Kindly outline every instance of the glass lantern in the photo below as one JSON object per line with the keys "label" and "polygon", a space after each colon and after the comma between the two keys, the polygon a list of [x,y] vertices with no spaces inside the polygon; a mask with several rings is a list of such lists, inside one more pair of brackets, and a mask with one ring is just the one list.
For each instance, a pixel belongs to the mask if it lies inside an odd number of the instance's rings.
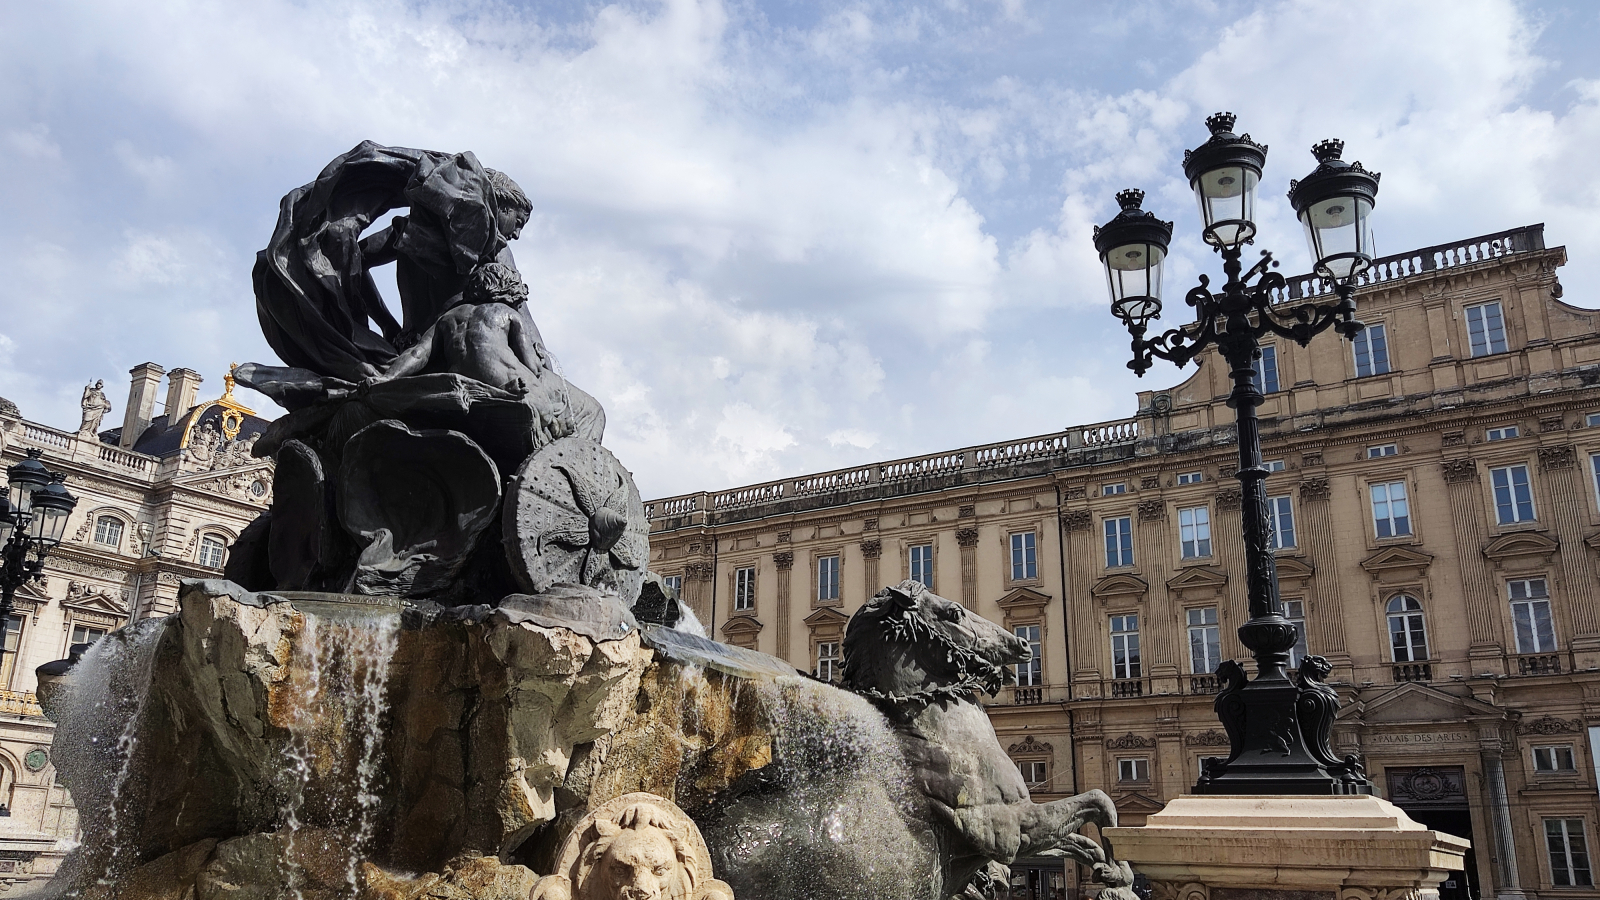
{"label": "glass lantern", "polygon": [[1374,254],[1370,217],[1378,188],[1380,173],[1368,173],[1359,162],[1349,164],[1340,159],[1344,144],[1338,140],[1325,140],[1314,146],[1311,151],[1318,161],[1317,169],[1303,179],[1290,182],[1289,199],[1304,227],[1316,274],[1337,284],[1349,284],[1371,265]]}
{"label": "glass lantern", "polygon": [[1232,133],[1236,118],[1232,113],[1222,112],[1205,119],[1212,136],[1203,145],[1185,153],[1184,170],[1197,199],[1204,228],[1203,236],[1207,243],[1220,249],[1233,249],[1251,241],[1255,237],[1254,202],[1268,148],[1253,141],[1248,134],[1241,136]]}
{"label": "glass lantern", "polygon": [[1106,272],[1113,314],[1132,327],[1142,328],[1161,313],[1161,281],[1163,265],[1172,233],[1172,223],[1160,221],[1155,215],[1140,209],[1145,192],[1138,190],[1125,190],[1116,195],[1121,210],[1111,221],[1095,229],[1094,242]]}
{"label": "glass lantern", "polygon": [[55,477],[44,487],[34,491],[32,498],[33,516],[29,524],[29,536],[36,542],[45,547],[54,547],[62,540],[70,516],[78,500],[67,490],[60,477]]}
{"label": "glass lantern", "polygon": [[43,452],[37,448],[30,448],[25,459],[7,469],[11,505],[16,513],[25,515],[30,512],[34,493],[50,483],[50,473],[40,460]]}

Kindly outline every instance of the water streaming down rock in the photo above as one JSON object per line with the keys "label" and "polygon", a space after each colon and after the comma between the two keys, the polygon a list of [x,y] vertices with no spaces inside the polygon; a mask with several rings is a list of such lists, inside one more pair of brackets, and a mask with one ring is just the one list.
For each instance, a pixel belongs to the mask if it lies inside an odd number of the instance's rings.
{"label": "water streaming down rock", "polygon": [[163,629],[160,620],[145,620],[106,636],[92,646],[75,668],[71,688],[59,696],[52,707],[59,722],[52,749],[56,766],[92,774],[72,785],[81,829],[102,837],[81,850],[69,863],[68,868],[93,874],[95,881],[110,883],[139,862],[126,823],[138,821],[149,773],[136,767],[139,729],[148,701],[153,664]]}
{"label": "water streaming down rock", "polygon": [[[328,611],[324,613],[302,613],[302,624],[293,641],[288,689],[279,694],[277,715],[287,731],[279,776],[283,799],[279,815],[280,832],[286,836],[285,851],[279,862],[286,882],[296,900],[303,900],[304,873],[297,860],[307,848],[320,858],[342,856],[346,882],[352,895],[358,888],[360,864],[368,852],[379,813],[383,747],[383,721],[388,709],[388,667],[398,645],[400,615]],[[323,845],[309,848],[295,846],[306,839]]]}
{"label": "water streaming down rock", "polygon": [[[840,900],[910,900],[935,896],[942,873],[918,867],[935,856],[935,834],[928,824],[899,743],[887,720],[864,699],[812,680],[797,676],[747,684],[772,739],[772,763],[747,774],[698,817],[719,869],[738,895],[778,900],[815,897],[819,872],[827,871],[830,896]],[[924,846],[928,853],[905,853],[909,846]],[[840,871],[841,864],[853,865],[855,871]]]}

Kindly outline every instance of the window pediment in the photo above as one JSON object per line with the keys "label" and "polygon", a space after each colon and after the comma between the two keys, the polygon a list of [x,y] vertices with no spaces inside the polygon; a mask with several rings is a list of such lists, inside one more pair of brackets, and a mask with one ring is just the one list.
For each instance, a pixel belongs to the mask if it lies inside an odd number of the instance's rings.
{"label": "window pediment", "polygon": [[1296,581],[1303,582],[1311,577],[1315,571],[1315,567],[1296,557],[1279,557],[1274,561],[1280,582]]}
{"label": "window pediment", "polygon": [[1509,561],[1523,559],[1544,562],[1548,562],[1560,545],[1557,540],[1539,532],[1514,532],[1502,536],[1490,542],[1483,550],[1484,556],[1499,565],[1503,565]]}
{"label": "window pediment", "polygon": [[1092,587],[1090,593],[1104,603],[1116,600],[1141,599],[1148,591],[1148,583],[1133,575],[1122,573],[1104,577]]}
{"label": "window pediment", "polygon": [[1050,603],[1051,597],[1038,591],[1027,588],[1018,588],[1005,595],[998,601],[998,605],[1003,609],[1009,612],[1015,611],[1019,612],[1030,609],[1042,609]]}
{"label": "window pediment", "polygon": [[834,626],[842,628],[848,623],[849,617],[838,610],[830,607],[825,607],[816,610],[804,618],[803,622],[807,625],[814,628],[820,626]]}
{"label": "window pediment", "polygon": [[1137,792],[1129,792],[1114,799],[1114,804],[1120,813],[1130,813],[1136,815],[1148,815],[1161,811],[1165,804]]}
{"label": "window pediment", "polygon": [[73,581],[69,583],[67,596],[62,600],[62,607],[77,612],[126,617],[129,613],[128,604],[119,593],[112,589],[81,582]]}
{"label": "window pediment", "polygon": [[1228,579],[1225,573],[1210,567],[1190,567],[1166,582],[1168,589],[1178,595],[1181,599],[1196,599],[1218,594],[1225,589]]}
{"label": "window pediment", "polygon": [[734,616],[724,623],[720,630],[725,636],[748,635],[752,636],[760,633],[764,626],[758,619],[750,615]]}
{"label": "window pediment", "polygon": [[1417,577],[1424,573],[1431,564],[1433,555],[1404,546],[1395,546],[1382,549],[1363,560],[1360,565],[1375,578],[1384,578],[1391,575],[1399,575]]}

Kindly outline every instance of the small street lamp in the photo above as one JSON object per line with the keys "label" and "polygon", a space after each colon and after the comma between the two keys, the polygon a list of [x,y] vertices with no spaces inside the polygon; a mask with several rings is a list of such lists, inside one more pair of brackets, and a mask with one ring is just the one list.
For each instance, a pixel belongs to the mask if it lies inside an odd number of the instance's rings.
{"label": "small street lamp", "polygon": [[1371,794],[1372,788],[1355,757],[1335,758],[1329,744],[1338,695],[1322,682],[1329,665],[1318,656],[1301,661],[1298,683],[1286,671],[1298,633],[1283,615],[1275,562],[1270,546],[1257,408],[1265,399],[1256,385],[1253,363],[1261,357],[1260,337],[1272,333],[1304,345],[1330,326],[1349,339],[1365,327],[1353,317],[1355,281],[1373,262],[1369,220],[1380,176],[1341,159],[1342,141],[1323,141],[1313,148],[1318,168],[1290,186],[1289,199],[1305,228],[1317,274],[1333,287],[1338,303],[1274,306],[1274,293],[1287,293],[1270,252],[1241,276],[1242,247],[1255,238],[1254,203],[1268,148],[1234,132],[1235,115],[1221,112],[1205,120],[1212,137],[1184,157],[1184,170],[1200,206],[1204,241],[1221,254],[1226,282],[1214,293],[1205,274],[1184,299],[1196,312],[1195,321],[1146,339],[1149,323],[1162,314],[1161,273],[1173,227],[1140,208],[1144,192],[1129,189],[1116,195],[1122,211],[1095,231],[1094,242],[1108,276],[1112,311],[1133,335],[1131,369],[1141,377],[1158,357],[1182,366],[1212,344],[1229,366],[1234,386],[1227,402],[1236,412],[1249,619],[1237,632],[1256,660],[1257,677],[1251,682],[1237,662],[1224,662],[1216,672],[1224,685],[1215,706],[1232,744],[1227,761],[1209,765],[1193,790],[1213,794]]}
{"label": "small street lamp", "polygon": [[[15,590],[28,581],[40,576],[47,554],[61,542],[70,515],[78,501],[64,486],[65,475],[49,471],[41,461],[42,451],[32,447],[24,460],[7,468],[9,486],[8,495],[0,495],[0,530],[9,525],[12,531],[0,552],[0,630],[13,612]],[[0,663],[6,653],[2,633],[0,633]]]}

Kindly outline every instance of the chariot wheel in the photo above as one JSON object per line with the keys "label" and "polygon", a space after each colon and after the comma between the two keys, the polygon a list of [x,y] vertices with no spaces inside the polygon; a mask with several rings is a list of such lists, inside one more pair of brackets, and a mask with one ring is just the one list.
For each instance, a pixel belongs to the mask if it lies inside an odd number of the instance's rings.
{"label": "chariot wheel", "polygon": [[647,567],[649,527],[641,496],[630,474],[607,449],[585,438],[569,437],[554,441],[529,457],[518,471],[506,493],[503,516],[504,544],[514,577],[529,593],[539,593],[558,583],[581,584],[617,593],[630,607],[639,594]]}

